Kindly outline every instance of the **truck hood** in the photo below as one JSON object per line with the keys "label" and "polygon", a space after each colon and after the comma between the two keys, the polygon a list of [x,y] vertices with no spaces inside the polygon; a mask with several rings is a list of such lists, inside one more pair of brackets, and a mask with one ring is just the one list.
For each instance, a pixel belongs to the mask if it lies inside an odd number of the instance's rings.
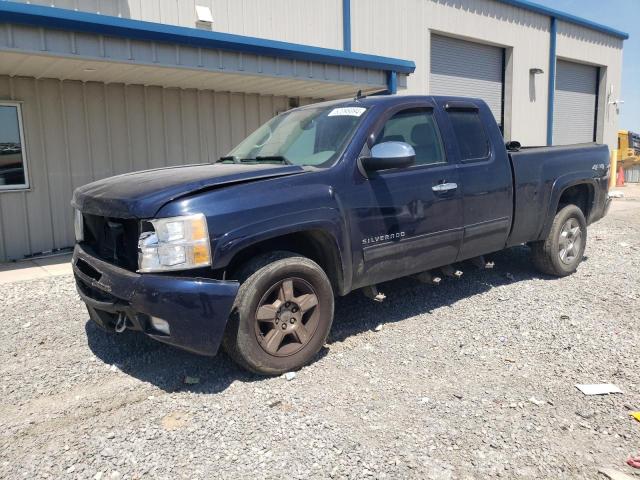
{"label": "truck hood", "polygon": [[207,189],[258,180],[303,173],[304,169],[300,166],[263,164],[223,164],[217,163],[163,168],[120,175],[97,181],[76,189],[73,194],[72,205],[83,212],[96,215],[120,218],[152,218],[162,206],[175,199]]}

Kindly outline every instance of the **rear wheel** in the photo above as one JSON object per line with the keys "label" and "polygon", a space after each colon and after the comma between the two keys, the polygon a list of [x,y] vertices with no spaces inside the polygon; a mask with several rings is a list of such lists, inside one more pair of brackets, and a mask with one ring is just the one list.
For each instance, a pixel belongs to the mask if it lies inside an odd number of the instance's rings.
{"label": "rear wheel", "polygon": [[567,205],[558,211],[555,217],[549,234],[544,241],[531,243],[533,264],[538,270],[549,275],[566,276],[575,272],[583,257],[586,245],[587,235],[586,221],[582,210],[574,205]]}
{"label": "rear wheel", "polygon": [[310,259],[286,252],[276,252],[255,259],[246,264],[238,274],[241,284],[225,336],[224,347],[228,354],[240,365],[251,371],[262,374],[273,375],[297,369],[308,363],[324,345],[333,320],[334,299],[331,285],[324,271]]}

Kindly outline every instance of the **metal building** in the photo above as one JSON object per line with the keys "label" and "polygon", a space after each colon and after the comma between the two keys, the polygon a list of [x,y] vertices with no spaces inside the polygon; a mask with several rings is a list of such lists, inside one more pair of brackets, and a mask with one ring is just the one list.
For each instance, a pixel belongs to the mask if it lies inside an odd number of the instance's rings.
{"label": "metal building", "polygon": [[537,145],[595,141],[617,145],[617,102],[620,89],[624,33],[523,0],[283,0],[0,0],[0,262],[72,246],[73,228],[69,202],[73,188],[106,176],[161,166],[211,161],[228,152],[237,142],[269,117],[294,105],[354,95],[356,91],[422,94],[456,94],[481,97],[488,102],[507,139],[516,139],[527,145]]}

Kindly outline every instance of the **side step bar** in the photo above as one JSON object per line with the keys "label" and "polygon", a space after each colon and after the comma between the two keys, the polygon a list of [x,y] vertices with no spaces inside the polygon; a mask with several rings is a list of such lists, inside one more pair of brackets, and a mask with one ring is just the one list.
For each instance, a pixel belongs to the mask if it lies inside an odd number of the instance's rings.
{"label": "side step bar", "polygon": [[490,269],[494,268],[495,265],[493,261],[488,262],[486,261],[485,260],[484,256],[479,256],[471,259],[471,261],[473,265],[480,269]]}
{"label": "side step bar", "polygon": [[[455,268],[451,265],[447,265],[437,269],[424,271],[413,275],[411,277],[423,283],[433,285],[438,285],[442,283],[442,276],[435,272],[439,270],[443,276],[458,279],[463,276],[463,272]],[[368,298],[380,303],[386,299],[386,294],[379,292],[376,285],[371,285],[366,287],[361,288],[362,293]],[[495,265],[493,261],[487,262],[483,255],[470,259],[471,263],[479,269],[493,269]]]}
{"label": "side step bar", "polygon": [[453,278],[460,278],[463,276],[463,272],[460,270],[455,269],[450,265],[446,265],[448,266],[441,267],[441,269],[440,269],[445,276]]}
{"label": "side step bar", "polygon": [[419,281],[423,283],[434,285],[439,285],[443,279],[439,276],[434,274],[430,271],[425,271],[412,276],[412,277]]}
{"label": "side step bar", "polygon": [[386,295],[378,291],[376,285],[373,285],[365,287],[361,289],[364,295],[368,298],[380,303],[386,299]]}

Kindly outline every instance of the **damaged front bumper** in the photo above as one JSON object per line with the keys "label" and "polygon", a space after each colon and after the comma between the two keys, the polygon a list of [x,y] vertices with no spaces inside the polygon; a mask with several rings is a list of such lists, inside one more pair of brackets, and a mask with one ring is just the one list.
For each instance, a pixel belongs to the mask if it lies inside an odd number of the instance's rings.
{"label": "damaged front bumper", "polygon": [[[103,261],[93,256],[80,245],[75,246],[72,262],[78,293],[87,306],[91,319],[107,330],[115,330],[118,323],[123,327],[140,331],[157,340],[198,354],[212,356],[217,353],[222,340],[229,315],[239,288],[238,282],[151,274],[138,274]],[[169,334],[163,333],[152,325],[153,316],[169,324]]]}

